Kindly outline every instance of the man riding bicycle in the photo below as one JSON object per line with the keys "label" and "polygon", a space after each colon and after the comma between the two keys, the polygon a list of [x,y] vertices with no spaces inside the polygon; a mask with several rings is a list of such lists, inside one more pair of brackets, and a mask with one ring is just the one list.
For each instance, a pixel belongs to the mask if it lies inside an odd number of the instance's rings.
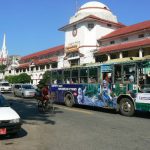
{"label": "man riding bicycle", "polygon": [[53,102],[53,101],[50,95],[52,93],[50,93],[48,84],[45,84],[43,88],[41,90],[41,97],[42,98],[38,99],[38,107],[39,111],[44,111],[42,112],[48,111],[49,111],[49,110],[53,112],[54,111]]}
{"label": "man riding bicycle", "polygon": [[48,85],[46,85],[42,88],[41,92],[42,96],[42,103],[45,103],[49,101],[49,90]]}

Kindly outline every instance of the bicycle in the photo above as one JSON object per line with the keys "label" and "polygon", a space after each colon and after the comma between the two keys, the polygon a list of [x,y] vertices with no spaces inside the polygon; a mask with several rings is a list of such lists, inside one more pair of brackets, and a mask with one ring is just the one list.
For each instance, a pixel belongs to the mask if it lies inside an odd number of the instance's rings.
{"label": "bicycle", "polygon": [[49,100],[46,101],[38,100],[38,111],[41,112],[45,112],[43,113],[48,112],[54,113],[55,107],[54,109],[53,101]]}

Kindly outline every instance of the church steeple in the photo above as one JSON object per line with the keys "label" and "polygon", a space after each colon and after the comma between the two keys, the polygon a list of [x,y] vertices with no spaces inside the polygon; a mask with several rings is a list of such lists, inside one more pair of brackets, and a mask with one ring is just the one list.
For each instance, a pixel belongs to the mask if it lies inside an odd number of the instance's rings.
{"label": "church steeple", "polygon": [[3,48],[6,49],[6,34],[4,33],[3,41],[2,50]]}
{"label": "church steeple", "polygon": [[3,42],[1,52],[1,60],[3,60],[3,62],[5,65],[7,60],[8,54],[8,53],[6,45],[6,34],[4,32]]}

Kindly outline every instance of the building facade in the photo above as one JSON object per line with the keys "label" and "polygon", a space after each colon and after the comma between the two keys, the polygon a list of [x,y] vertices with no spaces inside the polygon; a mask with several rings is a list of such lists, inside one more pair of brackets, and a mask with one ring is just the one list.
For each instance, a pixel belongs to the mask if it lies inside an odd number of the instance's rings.
{"label": "building facade", "polygon": [[64,68],[74,66],[81,65],[98,62],[115,61],[126,58],[137,59],[150,56],[150,21],[147,21],[130,26],[126,26],[118,21],[116,16],[112,13],[108,6],[97,1],[92,1],[86,3],[80,7],[78,11],[70,19],[68,24],[58,30],[65,32],[65,41],[64,45],[57,46],[49,49],[25,56],[20,59],[19,63],[16,67],[6,70],[5,75],[17,75],[24,72],[29,74],[33,80],[33,84],[38,84],[43,75],[45,71],[50,70],[54,68]]}
{"label": "building facade", "polygon": [[[15,63],[12,67],[12,65],[9,66],[5,72],[5,76],[12,75],[18,75],[22,73],[26,73],[31,76],[32,82],[35,85],[39,84],[37,83],[42,79],[44,72],[53,68],[57,68],[58,66],[58,62],[62,62],[61,61],[64,51],[64,47],[65,46],[62,45],[58,46],[51,48],[35,53],[19,58],[21,59]],[[18,64],[16,63],[18,62]]]}
{"label": "building facade", "polygon": [[74,65],[80,65],[88,63],[95,63],[94,52],[99,48],[99,44],[97,41],[97,39],[108,34],[109,33],[122,27],[124,27],[124,25],[118,22],[117,18],[106,5],[96,1],[92,1],[87,3],[80,7],[78,11],[75,14],[75,15],[70,18],[69,24],[65,25],[64,27],[60,28],[60,31],[64,31],[65,33],[65,61],[65,67],[68,67]]}

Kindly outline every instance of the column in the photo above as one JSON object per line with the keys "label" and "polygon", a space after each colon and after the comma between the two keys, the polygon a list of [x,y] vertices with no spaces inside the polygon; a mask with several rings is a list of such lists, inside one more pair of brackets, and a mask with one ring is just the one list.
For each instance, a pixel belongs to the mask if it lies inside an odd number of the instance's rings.
{"label": "column", "polygon": [[107,60],[110,60],[111,59],[110,54],[107,54],[107,58],[108,56]]}
{"label": "column", "polygon": [[139,50],[139,57],[142,58],[143,56],[143,49],[141,47]]}
{"label": "column", "polygon": [[47,66],[45,64],[44,68],[45,72],[47,70]]}
{"label": "column", "polygon": [[123,58],[123,55],[121,51],[119,54],[119,58]]}
{"label": "column", "polygon": [[29,74],[31,74],[31,67],[29,67]]}

